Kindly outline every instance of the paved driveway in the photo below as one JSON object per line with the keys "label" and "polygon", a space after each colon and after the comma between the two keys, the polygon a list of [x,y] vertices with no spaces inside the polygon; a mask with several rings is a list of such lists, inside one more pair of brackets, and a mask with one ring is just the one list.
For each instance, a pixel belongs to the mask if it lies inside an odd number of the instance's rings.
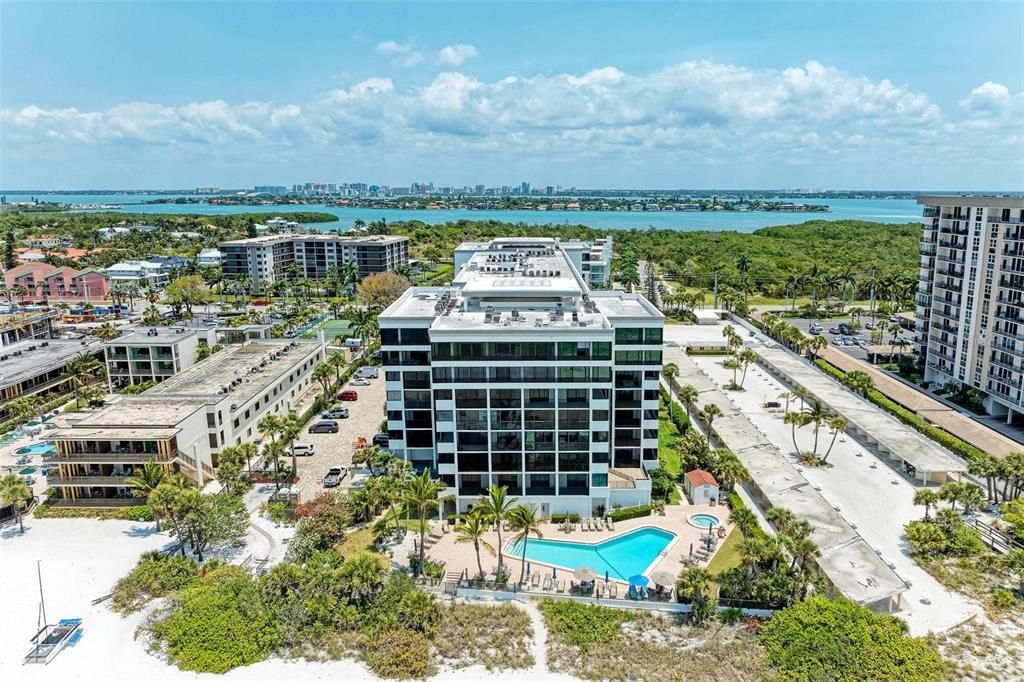
{"label": "paved driveway", "polygon": [[[344,386],[358,391],[359,399],[353,402],[339,403],[349,408],[349,418],[336,420],[339,425],[339,432],[334,434],[309,434],[306,429],[319,420],[319,414],[304,428],[297,440],[314,444],[315,452],[313,456],[296,458],[300,481],[301,501],[308,501],[323,491],[322,480],[331,466],[336,464],[351,465],[354,441],[360,436],[370,439],[378,430],[380,423],[384,420],[385,388],[383,371],[377,379],[371,379],[370,386]],[[341,486],[346,487],[350,479],[348,475]]]}

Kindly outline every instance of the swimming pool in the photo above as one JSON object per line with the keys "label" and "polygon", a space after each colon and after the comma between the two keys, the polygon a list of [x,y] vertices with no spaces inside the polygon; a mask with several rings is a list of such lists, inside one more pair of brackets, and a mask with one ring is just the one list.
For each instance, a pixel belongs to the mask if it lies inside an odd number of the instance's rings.
{"label": "swimming pool", "polygon": [[20,448],[15,451],[17,455],[31,455],[44,454],[55,451],[55,449],[53,445],[46,443],[36,443]]}
{"label": "swimming pool", "polygon": [[697,513],[689,516],[688,520],[690,524],[700,528],[710,528],[721,525],[721,520],[715,515],[708,513]]}
{"label": "swimming pool", "polygon": [[[585,543],[531,538],[526,545],[526,560],[554,566],[572,571],[582,567],[588,567],[596,571],[602,578],[606,570],[610,578],[625,581],[631,576],[643,573],[648,570],[658,557],[676,538],[675,533],[652,527],[643,527],[597,543]],[[511,542],[506,550],[512,556],[523,557],[521,543]]]}

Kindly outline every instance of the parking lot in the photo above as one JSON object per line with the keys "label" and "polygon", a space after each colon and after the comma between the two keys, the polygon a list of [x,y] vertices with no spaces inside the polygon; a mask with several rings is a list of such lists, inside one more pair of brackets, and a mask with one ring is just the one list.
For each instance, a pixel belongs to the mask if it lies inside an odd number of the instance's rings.
{"label": "parking lot", "polygon": [[[300,501],[307,501],[324,491],[322,480],[331,466],[341,464],[350,467],[352,462],[353,444],[360,435],[370,441],[384,419],[385,390],[382,370],[379,377],[371,380],[369,386],[351,386],[347,384],[340,390],[354,390],[358,392],[359,400],[335,403],[349,409],[349,418],[336,420],[339,426],[339,433],[309,434],[308,428],[320,420],[319,414],[305,426],[296,440],[314,444],[315,455],[296,458],[299,477]],[[350,472],[335,490],[345,490],[352,483]]]}
{"label": "parking lot", "polygon": [[[831,348],[842,351],[851,356],[863,360],[867,360],[867,353],[861,345],[842,345],[836,342],[843,339],[842,334],[834,334],[829,331],[835,328],[838,332],[838,327],[841,322],[848,322],[848,318],[834,318],[830,321],[822,321],[800,318],[788,318],[784,320],[806,333],[810,334],[810,326],[816,323],[821,325],[822,329],[821,335],[828,340]],[[853,333],[852,336],[862,340],[866,344],[871,344],[871,330],[865,327],[872,322],[867,316],[861,318],[861,328]],[[901,336],[912,343],[908,350],[912,348],[916,351],[916,344],[913,344],[914,332],[903,328]],[[885,338],[881,345],[886,345],[891,337],[891,333],[886,331]]]}

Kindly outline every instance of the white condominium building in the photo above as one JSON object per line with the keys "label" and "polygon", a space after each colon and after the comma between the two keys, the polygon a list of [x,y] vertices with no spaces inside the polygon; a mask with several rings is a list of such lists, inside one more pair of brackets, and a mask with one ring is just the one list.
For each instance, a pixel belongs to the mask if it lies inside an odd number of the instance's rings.
{"label": "white condominium building", "polygon": [[917,203],[924,205],[917,315],[918,336],[926,356],[925,380],[936,383],[948,383],[975,388],[985,395],[984,405],[992,415],[1005,416],[1008,423],[1024,412],[1024,299],[1024,197],[984,196],[920,196]]}
{"label": "white condominium building", "polygon": [[387,419],[391,450],[420,468],[433,468],[456,496],[455,512],[467,511],[490,484],[506,485],[511,495],[530,501],[541,514],[576,513],[588,516],[620,506],[650,503],[650,471],[658,466],[658,390],[662,359],[663,315],[642,296],[615,291],[591,292],[580,270],[558,239],[496,239],[455,262],[460,266],[450,287],[419,287],[408,290],[379,317],[387,393]]}
{"label": "white condominium building", "polygon": [[322,279],[351,261],[358,266],[360,276],[393,270],[400,265],[408,264],[408,238],[400,236],[366,236],[354,237],[325,234],[278,234],[220,243],[223,275],[228,278],[249,278],[257,289],[279,280],[291,278],[293,270],[296,278]]}
{"label": "white condominium building", "polygon": [[[553,240],[560,246],[563,253],[569,258],[589,287],[596,288],[606,288],[610,283],[610,271],[613,249],[613,238],[609,236],[588,242],[573,239],[564,241],[557,239]],[[476,253],[490,248],[491,242],[464,242],[455,249],[454,264],[456,273]],[[502,241],[510,245],[520,242],[529,243],[534,240],[509,238]]]}

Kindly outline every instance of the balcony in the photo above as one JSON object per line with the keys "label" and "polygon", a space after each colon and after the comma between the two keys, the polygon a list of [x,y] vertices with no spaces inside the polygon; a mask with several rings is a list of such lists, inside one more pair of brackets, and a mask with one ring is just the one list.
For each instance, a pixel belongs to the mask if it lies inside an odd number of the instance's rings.
{"label": "balcony", "polygon": [[105,486],[115,486],[119,487],[130,486],[126,481],[129,476],[93,476],[89,475],[71,476],[52,475],[47,477],[47,482],[50,486],[61,487],[82,487]]}
{"label": "balcony", "polygon": [[990,216],[986,219],[988,223],[1008,224],[1022,224],[1022,220],[1018,218],[1011,217],[1004,219],[994,216]]}
{"label": "balcony", "polygon": [[69,499],[59,499],[48,502],[51,506],[59,508],[92,507],[97,508],[135,506],[140,504],[139,499],[134,497],[113,497],[111,498],[91,498]]}

